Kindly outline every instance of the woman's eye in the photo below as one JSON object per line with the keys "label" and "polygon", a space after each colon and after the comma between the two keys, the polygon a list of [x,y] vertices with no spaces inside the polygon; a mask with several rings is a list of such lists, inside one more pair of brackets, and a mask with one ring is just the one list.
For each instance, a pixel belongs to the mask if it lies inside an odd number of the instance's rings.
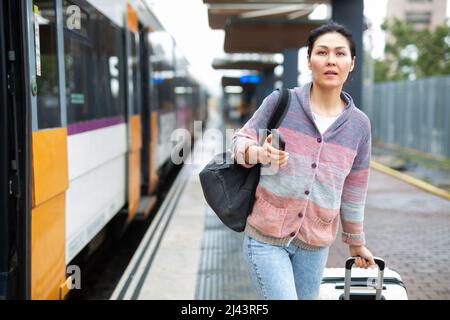
{"label": "woman's eye", "polygon": [[345,53],[343,52],[338,52],[337,55],[340,56],[345,56]]}
{"label": "woman's eye", "polygon": [[318,54],[321,55],[326,54],[326,52],[324,51],[319,51]]}

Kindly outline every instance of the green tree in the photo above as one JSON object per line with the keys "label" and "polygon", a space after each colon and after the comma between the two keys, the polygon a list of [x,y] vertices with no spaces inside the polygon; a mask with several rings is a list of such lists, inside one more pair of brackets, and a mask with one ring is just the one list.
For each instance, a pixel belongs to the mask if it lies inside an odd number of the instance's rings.
{"label": "green tree", "polygon": [[418,67],[417,74],[418,77],[424,77],[436,75],[445,75],[450,74],[450,27],[446,25],[440,25],[432,32],[426,29],[418,33],[418,45],[421,49],[417,63]]}
{"label": "green tree", "polygon": [[402,20],[394,18],[393,20],[385,20],[381,28],[389,34],[385,49],[385,59],[375,61],[375,82],[385,81],[402,80],[407,79],[450,74],[450,26],[444,24],[436,27],[434,30],[424,29],[420,31],[416,31],[412,25]]}
{"label": "green tree", "polygon": [[387,76],[388,70],[388,66],[385,62],[384,60],[375,60],[374,63],[375,64],[374,67],[375,74],[374,75],[374,80],[375,82],[379,82],[386,81],[387,79],[386,74]]}

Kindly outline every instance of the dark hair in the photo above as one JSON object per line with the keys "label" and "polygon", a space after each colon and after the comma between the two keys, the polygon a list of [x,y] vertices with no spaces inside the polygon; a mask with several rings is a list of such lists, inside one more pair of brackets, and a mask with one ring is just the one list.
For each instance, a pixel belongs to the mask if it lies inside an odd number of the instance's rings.
{"label": "dark hair", "polygon": [[354,41],[351,32],[345,26],[332,21],[328,22],[328,23],[321,26],[311,31],[309,35],[308,42],[308,56],[311,57],[311,53],[315,42],[319,37],[327,33],[331,33],[335,32],[339,33],[347,39],[349,43],[352,59],[356,56],[355,42]]}

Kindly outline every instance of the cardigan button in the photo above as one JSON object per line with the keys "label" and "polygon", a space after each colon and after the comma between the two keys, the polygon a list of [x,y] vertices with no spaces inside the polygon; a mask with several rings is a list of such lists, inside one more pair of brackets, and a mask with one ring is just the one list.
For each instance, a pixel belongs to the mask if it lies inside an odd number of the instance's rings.
{"label": "cardigan button", "polygon": [[321,138],[317,138],[317,142],[320,143],[322,142],[322,139]]}
{"label": "cardigan button", "polygon": [[306,195],[309,195],[310,192],[307,190],[305,192]]}
{"label": "cardigan button", "polygon": [[294,232],[293,232],[289,234],[291,235],[289,236],[294,237],[296,233]]}
{"label": "cardigan button", "polygon": [[312,169],[313,167],[315,169],[317,166],[316,162],[315,164],[314,162],[312,165]]}
{"label": "cardigan button", "polygon": [[299,218],[303,218],[304,215],[301,213],[299,213],[298,216]]}

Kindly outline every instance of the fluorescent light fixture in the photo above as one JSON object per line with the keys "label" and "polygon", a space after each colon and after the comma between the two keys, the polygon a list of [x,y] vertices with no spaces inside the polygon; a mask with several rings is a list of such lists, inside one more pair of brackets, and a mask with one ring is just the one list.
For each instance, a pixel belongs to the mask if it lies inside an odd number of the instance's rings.
{"label": "fluorescent light fixture", "polygon": [[190,87],[175,87],[174,90],[175,94],[188,94],[192,93],[192,88]]}
{"label": "fluorescent light fixture", "polygon": [[325,4],[319,4],[321,5],[317,5],[313,11],[308,17],[309,20],[324,20],[328,18],[329,14],[329,6]]}
{"label": "fluorescent light fixture", "polygon": [[243,92],[243,88],[239,86],[226,86],[224,89],[225,93],[232,94],[238,94]]}

